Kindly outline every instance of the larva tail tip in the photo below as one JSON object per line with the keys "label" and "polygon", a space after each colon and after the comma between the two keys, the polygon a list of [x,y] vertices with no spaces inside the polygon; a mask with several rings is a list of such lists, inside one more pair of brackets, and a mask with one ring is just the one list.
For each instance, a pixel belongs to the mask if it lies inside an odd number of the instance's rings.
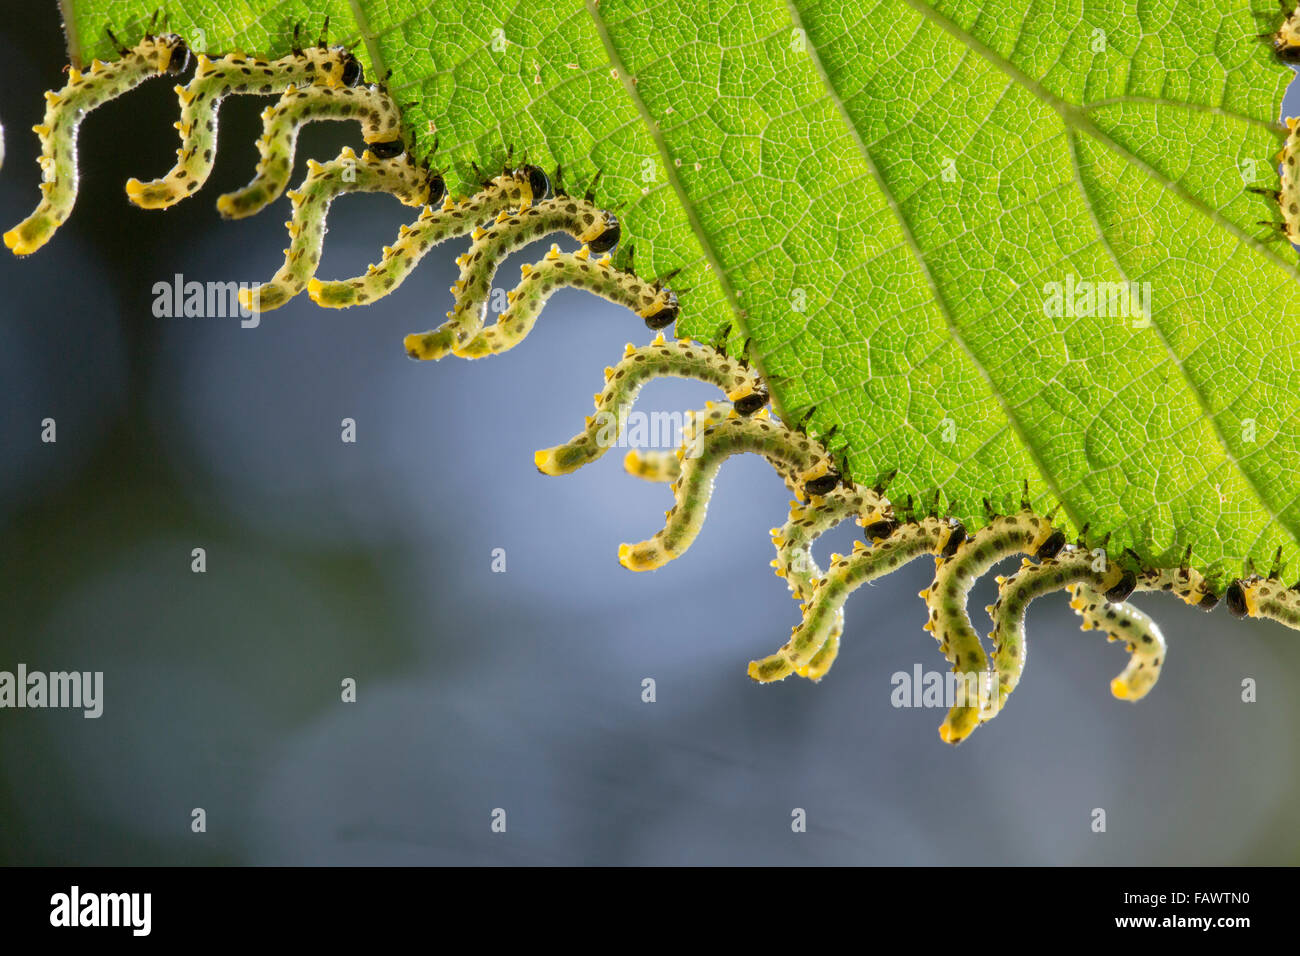
{"label": "larva tail tip", "polygon": [[24,239],[22,235],[18,229],[13,229],[4,233],[3,238],[5,244],[16,256],[24,256],[33,253],[44,244],[45,239]]}
{"label": "larva tail tip", "polygon": [[1122,700],[1136,699],[1131,693],[1131,688],[1127,682],[1117,677],[1111,681],[1110,688],[1112,695],[1116,698]]}
{"label": "larva tail tip", "polygon": [[794,673],[794,669],[788,660],[778,655],[773,655],[761,660],[750,662],[747,669],[748,676],[757,683],[770,683],[782,680]]}

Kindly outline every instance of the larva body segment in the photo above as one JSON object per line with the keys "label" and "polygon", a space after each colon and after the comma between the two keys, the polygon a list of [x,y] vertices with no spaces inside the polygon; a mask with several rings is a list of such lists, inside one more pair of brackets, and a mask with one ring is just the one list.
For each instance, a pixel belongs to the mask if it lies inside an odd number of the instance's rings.
{"label": "larva body segment", "polygon": [[1094,555],[1068,546],[1055,557],[1046,558],[1038,565],[1026,559],[1019,571],[1010,576],[998,579],[999,593],[997,601],[988,609],[994,623],[991,635],[993,666],[998,682],[995,702],[991,700],[981,716],[986,719],[996,714],[1018,683],[1025,664],[1024,618],[1030,603],[1038,597],[1079,584],[1085,584],[1097,591],[1106,592],[1119,584],[1125,573],[1118,564],[1110,564],[1106,571],[1096,571]]}
{"label": "larva body segment", "polygon": [[345,308],[371,302],[396,289],[430,249],[448,239],[475,232],[487,222],[510,210],[525,210],[531,207],[536,199],[526,170],[517,170],[496,177],[474,196],[457,201],[448,195],[440,208],[426,207],[413,224],[401,228],[399,236],[390,247],[386,247],[380,262],[370,266],[365,276],[335,281],[312,281],[308,294],[320,307]]}
{"label": "larva body segment", "polygon": [[[935,580],[921,594],[928,606],[930,616],[924,628],[932,631],[945,655],[958,674],[974,674],[982,680],[989,667],[983,647],[970,621],[967,609],[969,592],[975,581],[1001,559],[1017,554],[1034,554],[1053,537],[1054,530],[1050,522],[1026,509],[1018,514],[993,518],[989,524],[959,544],[954,554],[938,558]],[[979,724],[981,708],[978,703],[958,698],[940,729],[941,738],[950,743],[959,743]]]}
{"label": "larva body segment", "polygon": [[279,197],[286,187],[293,168],[299,131],[304,123],[325,120],[358,120],[361,124],[364,143],[377,146],[376,153],[382,155],[391,151],[389,144],[395,144],[398,153],[402,151],[399,141],[400,127],[397,106],[383,90],[376,86],[351,88],[318,85],[299,88],[289,85],[278,102],[262,112],[263,133],[257,142],[259,158],[254,178],[242,189],[220,196],[217,201],[218,211],[227,218],[242,218],[256,213]]}
{"label": "larva body segment", "polygon": [[1282,217],[1282,230],[1286,238],[1293,243],[1300,243],[1300,127],[1300,121],[1296,118],[1287,118],[1288,135],[1280,155],[1281,165],[1280,187],[1277,195],[1277,199]]}
{"label": "larva body segment", "polygon": [[808,438],[767,419],[736,417],[725,420],[704,430],[690,446],[682,450],[681,476],[672,486],[677,503],[666,514],[666,526],[651,539],[635,544],[622,544],[619,550],[619,562],[633,571],[652,570],[683,554],[697,536],[706,514],[716,475],[723,462],[733,455],[747,452],[763,455],[785,474],[808,472],[826,455]]}
{"label": "larva body segment", "polygon": [[45,93],[47,104],[43,122],[33,128],[40,138],[43,151],[38,161],[43,171],[42,198],[35,211],[26,219],[4,234],[4,243],[17,255],[28,255],[43,246],[71,213],[78,191],[77,139],[80,123],[89,112],[156,76],[184,71],[188,63],[189,51],[181,37],[170,35],[148,36],[118,60],[108,63],[94,60],[86,73],[70,67],[68,82],[60,91]]}
{"label": "larva body segment", "polygon": [[588,417],[585,429],[566,443],[535,452],[535,464],[542,473],[550,475],[567,474],[599,458],[619,439],[625,419],[644,385],[656,378],[671,377],[699,380],[718,387],[732,400],[752,394],[760,388],[757,375],[744,366],[712,350],[687,340],[668,341],[661,332],[650,345],[638,348],[629,344],[619,364],[605,370],[605,387],[595,398],[596,415]]}
{"label": "larva body segment", "polygon": [[1238,617],[1246,616],[1271,619],[1294,629],[1300,629],[1300,591],[1295,587],[1286,587],[1274,578],[1251,577],[1234,581],[1230,584],[1225,595],[1225,600],[1231,612]]}
{"label": "larva body segment", "polygon": [[360,63],[342,47],[314,47],[274,60],[267,60],[236,53],[214,59],[198,54],[195,75],[186,86],[177,86],[176,91],[181,107],[180,120],[175,124],[181,139],[177,163],[161,177],[144,183],[132,177],[125,186],[129,200],[142,208],[166,208],[198,190],[206,181],[212,169],[217,142],[218,114],[221,101],[228,95],[281,94],[291,86],[302,87],[319,86],[332,89],[344,89],[347,82],[360,80]]}
{"label": "larva body segment", "polygon": [[1116,698],[1133,701],[1141,699],[1156,684],[1167,650],[1165,640],[1159,627],[1151,618],[1127,602],[1111,603],[1097,589],[1085,584],[1070,586],[1071,606],[1083,619],[1081,630],[1102,630],[1111,641],[1123,641],[1131,656],[1129,664],[1121,674],[1111,681],[1111,691]]}
{"label": "larva body segment", "polygon": [[328,209],[335,196],[351,192],[383,192],[392,194],[406,205],[419,206],[428,199],[429,175],[424,169],[414,166],[402,155],[395,159],[379,159],[367,150],[360,158],[346,146],[338,158],[326,164],[309,161],[309,172],[301,187],[290,193],[294,216],[286,224],[290,237],[290,247],[285,250],[285,262],[273,278],[252,290],[240,290],[240,301],[246,308],[267,311],[281,306],[304,289],[319,265]]}
{"label": "larva body segment", "polygon": [[954,533],[954,524],[944,519],[926,518],[919,521],[898,526],[888,537],[877,541],[869,548],[857,541],[851,555],[835,557],[804,607],[802,623],[794,628],[790,640],[774,654],[749,663],[748,672],[751,678],[762,683],[780,680],[812,664],[843,620],[843,606],[849,596],[860,586],[887,574],[924,555],[941,552]]}

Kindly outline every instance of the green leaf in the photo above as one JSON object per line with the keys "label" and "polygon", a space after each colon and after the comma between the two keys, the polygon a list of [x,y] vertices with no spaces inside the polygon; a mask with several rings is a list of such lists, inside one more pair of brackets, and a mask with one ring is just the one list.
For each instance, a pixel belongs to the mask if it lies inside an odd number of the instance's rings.
{"label": "green leaf", "polygon": [[[1165,566],[1190,542],[1198,567],[1250,557],[1266,564],[1280,545],[1294,568],[1300,555],[1300,366],[1300,299],[1292,249],[1269,238],[1274,204],[1244,187],[1275,188],[1281,95],[1291,74],[1255,36],[1275,29],[1282,17],[1268,0],[1202,4],[1088,0],[1057,16],[1040,4],[885,0],[866,7],[846,0],[688,4],[463,2],[166,0],[161,22],[202,49],[280,55],[291,49],[295,22],[314,40],[327,12],[333,42],[358,41],[370,77],[388,78],[417,152],[472,187],[470,163],[501,164],[508,149],[548,168],[561,163],[570,190],[601,174],[595,195],[619,214],[642,276],[682,269],[672,285],[686,290],[678,332],[709,341],[729,326],[733,348],[746,339],[783,415],[833,439],[859,482],[898,468],[890,497],[942,495],[956,516],[979,525],[985,496],[1005,508],[1027,478],[1040,510],[1059,504],[1069,522]],[[73,58],[113,55],[104,25],[129,38],[143,32],[159,0],[69,0]],[[1052,284],[1124,282],[1150,289],[1151,315],[1049,315]]]}

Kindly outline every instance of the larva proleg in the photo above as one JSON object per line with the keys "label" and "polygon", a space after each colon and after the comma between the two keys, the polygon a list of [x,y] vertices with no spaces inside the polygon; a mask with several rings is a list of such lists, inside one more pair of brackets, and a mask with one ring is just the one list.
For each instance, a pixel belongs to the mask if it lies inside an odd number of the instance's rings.
{"label": "larva proleg", "polygon": [[42,199],[33,214],[3,235],[5,245],[17,255],[29,255],[44,245],[72,211],[78,192],[77,140],[80,123],[89,112],[155,76],[182,73],[189,61],[189,49],[179,36],[148,36],[116,61],[105,63],[95,60],[85,73],[70,67],[67,84],[59,91],[46,93],[47,106],[43,122],[33,128],[40,138],[43,151],[38,161],[43,170]]}

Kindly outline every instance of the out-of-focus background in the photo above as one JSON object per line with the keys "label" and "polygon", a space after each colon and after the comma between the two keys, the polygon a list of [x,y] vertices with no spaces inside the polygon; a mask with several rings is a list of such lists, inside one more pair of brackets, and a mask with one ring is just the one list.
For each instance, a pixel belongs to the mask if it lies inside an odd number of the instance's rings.
{"label": "out-of-focus background", "polygon": [[[212,200],[251,176],[260,100],[234,97],[223,106],[217,173],[199,196],[165,213],[138,211],[124,199],[124,180],[157,176],[173,159],[176,106],[169,81],[156,81],[91,115],[83,127],[81,196],[71,221],[34,257],[0,262],[0,669],[104,671],[104,713],[0,709],[0,861],[11,864],[707,864],[778,863],[982,864],[1297,863],[1299,640],[1279,626],[1199,613],[1164,595],[1142,597],[1172,644],[1160,685],[1137,706],[1108,694],[1124,652],[1078,626],[1061,595],[1033,606],[1026,677],[1003,713],[956,750],[937,739],[942,711],[891,707],[891,673],[944,669],[916,595],[932,571],[923,561],[855,596],[841,658],[823,683],[751,684],[744,665],[783,643],[798,611],[771,568],[768,528],[783,521],[788,493],[757,458],[727,463],[703,533],[687,556],[654,573],[634,576],[616,563],[617,543],[644,539],[660,525],[669,492],[624,475],[618,452],[566,479],[538,475],[531,452],[572,436],[622,344],[651,336],[631,314],[576,291],[557,296],[524,346],[489,361],[416,364],[403,355],[402,335],[435,326],[449,306],[457,243],[435,253],[398,293],[369,308],[336,313],[300,300],[243,330],[237,318],[154,318],[152,285],[163,280],[267,280],[280,263],[288,201],[249,221],[222,222]],[[0,26],[0,113],[8,149],[0,179],[0,225],[8,229],[35,205],[41,91],[62,85],[63,40],[54,3],[40,3]],[[357,275],[413,213],[387,197],[351,196],[333,208],[322,276]],[[359,141],[354,126],[317,123],[302,134],[299,165]],[[646,390],[640,409],[696,407],[715,395],[706,387],[664,382]],[[847,550],[854,528],[844,527],[817,551]],[[970,602],[978,621],[993,592],[988,578]],[[57,420],[57,444],[40,441],[43,418]],[[1258,681],[1258,702],[1241,702],[1242,679]],[[340,441],[342,418],[356,419],[356,444]],[[207,573],[191,572],[191,550],[206,549]],[[343,679],[356,679],[357,702],[340,701]],[[206,810],[207,832],[191,832],[192,809]],[[1092,832],[1093,808],[1106,810],[1106,833]],[[792,832],[794,808],[806,810],[807,832]],[[655,679],[656,702],[642,702],[642,679]],[[506,810],[506,833],[491,831],[495,809]],[[505,549],[506,572],[491,570],[496,548]]]}

